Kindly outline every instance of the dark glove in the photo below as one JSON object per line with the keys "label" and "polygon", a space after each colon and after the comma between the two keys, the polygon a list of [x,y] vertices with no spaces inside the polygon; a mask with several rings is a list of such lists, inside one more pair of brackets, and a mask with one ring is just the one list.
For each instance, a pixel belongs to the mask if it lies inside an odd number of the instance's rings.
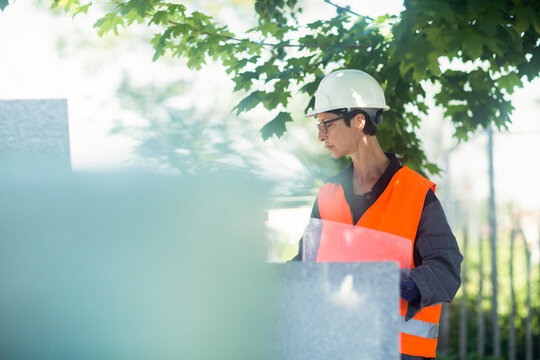
{"label": "dark glove", "polygon": [[420,298],[420,292],[414,281],[408,278],[404,278],[402,277],[400,281],[400,297],[409,302],[416,300]]}

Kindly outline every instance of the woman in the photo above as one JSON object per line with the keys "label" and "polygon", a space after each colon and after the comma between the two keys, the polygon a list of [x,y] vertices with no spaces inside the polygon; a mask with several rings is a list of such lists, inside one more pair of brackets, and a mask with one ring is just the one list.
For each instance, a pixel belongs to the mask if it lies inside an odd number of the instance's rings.
{"label": "woman", "polygon": [[[312,218],[322,219],[322,228],[316,250],[316,261],[340,261],[343,254],[339,254],[341,239],[332,232],[328,222],[337,222],[364,227],[408,238],[413,244],[413,257],[410,271],[401,273],[401,310],[400,349],[403,359],[424,359],[435,358],[441,302],[451,302],[460,285],[460,265],[463,259],[439,201],[434,193],[435,185],[419,174],[401,165],[394,154],[384,153],[376,139],[377,125],[382,122],[384,111],[388,110],[381,85],[368,74],[359,70],[340,70],[330,74],[322,80],[316,93],[314,110],[305,116],[317,116],[318,137],[335,158],[348,155],[352,160],[352,164],[331,179],[320,189],[312,211]],[[302,243],[301,239],[298,253],[293,260],[302,260]]]}

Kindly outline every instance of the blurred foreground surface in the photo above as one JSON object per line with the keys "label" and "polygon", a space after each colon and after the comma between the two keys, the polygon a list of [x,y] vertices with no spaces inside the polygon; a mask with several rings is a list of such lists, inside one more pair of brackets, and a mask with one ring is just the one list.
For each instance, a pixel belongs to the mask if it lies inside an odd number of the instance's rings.
{"label": "blurred foreground surface", "polygon": [[265,264],[264,202],[267,186],[237,173],[214,173],[204,176],[179,177],[136,173],[100,174],[68,174],[47,169],[17,170],[0,167],[0,309],[0,359],[232,359],[398,359],[398,263],[309,263]]}
{"label": "blurred foreground surface", "polygon": [[237,174],[221,173],[196,177],[179,177],[142,174],[59,174],[45,169],[35,171],[0,168],[0,289],[0,359],[242,359],[265,358],[266,304],[270,290],[265,265],[263,200],[266,186]]}

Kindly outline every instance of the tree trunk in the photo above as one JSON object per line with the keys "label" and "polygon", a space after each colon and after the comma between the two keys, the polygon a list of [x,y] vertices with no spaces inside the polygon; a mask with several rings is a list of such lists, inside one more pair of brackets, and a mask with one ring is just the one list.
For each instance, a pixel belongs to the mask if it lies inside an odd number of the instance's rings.
{"label": "tree trunk", "polygon": [[533,353],[532,330],[532,321],[531,294],[531,253],[523,231],[519,229],[523,242],[525,251],[526,261],[526,289],[527,293],[526,302],[526,311],[527,315],[526,320],[526,353],[525,360],[533,360]]}
{"label": "tree trunk", "polygon": [[449,350],[449,333],[450,323],[449,325],[450,303],[442,303],[440,323],[440,328],[438,340],[437,352],[444,356],[449,354],[448,348]]}
{"label": "tree trunk", "polygon": [[477,316],[477,327],[478,331],[477,340],[477,354],[479,359],[483,358],[485,354],[484,349],[485,351],[484,343],[485,345],[485,322],[483,308],[483,238],[481,233],[479,244],[479,260],[478,264],[479,268],[479,286],[478,293]]}
{"label": "tree trunk", "polygon": [[[439,331],[437,349],[437,353],[444,355],[449,355],[449,338],[450,326],[449,322],[450,304],[446,303],[442,304],[439,327]],[[444,183],[444,195],[445,197],[444,202],[445,212],[448,222],[452,227],[453,224],[453,216],[452,199],[450,182],[451,180],[451,171],[449,157],[452,152],[457,148],[454,146],[445,152],[444,157],[445,168],[447,177]]]}
{"label": "tree trunk", "polygon": [[515,237],[517,233],[517,229],[514,225],[511,231],[510,238],[510,252],[509,271],[510,283],[511,305],[511,309],[509,321],[509,329],[508,360],[515,360],[516,356],[515,333],[516,302],[514,284],[514,276],[513,272],[514,260],[514,251]]}
{"label": "tree trunk", "polygon": [[466,265],[468,241],[468,230],[465,226],[463,234],[463,248],[462,250],[465,261],[463,262],[462,269],[461,301],[460,315],[459,338],[459,350],[460,360],[467,360],[467,293],[466,289],[467,283],[467,267]]}
{"label": "tree trunk", "polygon": [[488,139],[488,160],[489,166],[488,170],[489,176],[489,199],[488,203],[489,219],[491,254],[491,260],[492,272],[491,270],[492,294],[491,321],[493,329],[493,353],[494,357],[500,357],[501,353],[500,330],[498,320],[498,287],[497,264],[496,228],[497,230],[496,220],[494,184],[493,145],[493,130],[491,125],[487,127]]}

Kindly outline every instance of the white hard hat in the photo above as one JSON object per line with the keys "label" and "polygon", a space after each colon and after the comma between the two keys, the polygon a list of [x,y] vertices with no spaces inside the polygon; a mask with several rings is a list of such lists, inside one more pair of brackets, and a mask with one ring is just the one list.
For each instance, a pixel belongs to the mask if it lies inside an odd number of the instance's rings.
{"label": "white hard hat", "polygon": [[305,115],[307,117],[316,115],[321,113],[344,108],[352,109],[356,108],[367,109],[382,109],[384,112],[390,108],[386,104],[384,94],[381,86],[372,76],[361,70],[349,69],[332,72],[321,81],[315,95],[315,105],[313,110]]}

